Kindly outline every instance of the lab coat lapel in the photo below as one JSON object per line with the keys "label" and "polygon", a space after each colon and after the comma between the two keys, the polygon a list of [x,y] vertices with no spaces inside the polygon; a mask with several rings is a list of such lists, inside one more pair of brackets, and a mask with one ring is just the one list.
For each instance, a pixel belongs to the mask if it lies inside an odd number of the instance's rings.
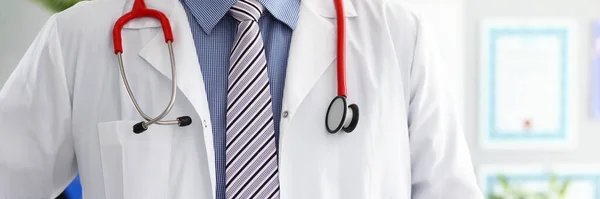
{"label": "lab coat lapel", "polygon": [[[336,12],[333,1],[313,0],[303,0],[300,8],[298,24],[293,33],[292,38],[288,61],[285,84],[283,102],[283,109],[288,111],[288,117],[293,119],[293,116],[297,111],[302,102],[321,77],[324,72],[330,67],[335,67],[337,38],[336,33],[336,22],[335,20]],[[351,1],[345,0],[344,2],[346,18],[355,17],[357,14]],[[280,134],[284,134],[288,123],[282,122],[280,128]],[[330,85],[334,88],[338,85]]]}
{"label": "lab coat lapel", "polygon": [[[176,0],[146,0],[148,7],[154,9],[163,11],[169,18],[174,36],[173,49],[176,62],[177,86],[178,88],[194,107],[202,121],[193,121],[198,123],[202,122],[203,126],[209,126],[210,117],[204,83],[200,68],[195,46],[189,25],[188,19],[184,9],[180,3]],[[172,79],[171,74],[171,65],[168,48],[163,35],[162,31],[158,31],[155,37],[144,47],[140,50],[139,55],[153,67],[167,78]],[[214,147],[213,140],[212,127],[204,128],[204,138],[208,160],[207,161],[210,172],[211,183],[214,197],[215,181]],[[134,21],[128,28],[160,27],[160,23],[155,20],[150,21]]]}

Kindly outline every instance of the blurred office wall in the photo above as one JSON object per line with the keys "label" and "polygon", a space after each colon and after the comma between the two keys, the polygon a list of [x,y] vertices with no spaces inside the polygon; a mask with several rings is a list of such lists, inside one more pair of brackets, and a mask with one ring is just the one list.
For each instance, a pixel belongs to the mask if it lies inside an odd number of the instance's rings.
{"label": "blurred office wall", "polygon": [[[596,154],[600,151],[600,121],[592,119],[590,115],[591,98],[592,40],[591,34],[593,22],[600,19],[600,12],[598,12],[600,1],[586,0],[530,0],[526,1],[518,0],[466,0],[465,9],[466,22],[465,37],[466,61],[465,80],[466,90],[465,103],[470,105],[465,108],[465,124],[468,140],[470,144],[474,162],[477,165],[483,164],[540,163],[544,164],[559,163],[600,163],[600,156]],[[576,146],[570,151],[559,150],[553,151],[521,151],[509,150],[501,151],[480,149],[477,135],[477,115],[479,51],[479,45],[480,32],[479,21],[487,17],[568,17],[576,20],[578,27],[577,38],[575,42],[577,63],[575,66],[580,78],[576,82],[578,96],[571,96],[576,102],[577,115],[574,119],[576,127]]]}
{"label": "blurred office wall", "polygon": [[[591,90],[591,66],[592,40],[591,36],[592,24],[595,20],[600,20],[600,13],[597,9],[600,5],[600,1],[584,0],[531,0],[527,1],[515,0],[406,0],[411,4],[422,6],[455,4],[462,8],[459,18],[464,19],[458,39],[456,34],[436,34],[442,55],[452,55],[452,53],[444,52],[454,48],[458,51],[464,51],[464,61],[450,57],[442,57],[454,65],[452,70],[459,70],[460,72],[448,73],[460,77],[462,82],[456,90],[464,96],[456,96],[463,101],[456,105],[462,106],[461,114],[465,116],[463,122],[465,133],[476,169],[482,164],[542,164],[565,163],[600,163],[600,156],[596,155],[600,148],[600,121],[595,121],[590,116]],[[577,71],[580,77],[576,83],[579,95],[571,97],[576,100],[578,114],[575,119],[577,128],[575,133],[577,142],[575,147],[571,150],[483,150],[479,143],[478,130],[478,115],[479,63],[480,29],[479,24],[481,20],[488,17],[567,17],[578,21],[578,28],[576,45]],[[462,45],[454,46],[453,40],[463,41]],[[464,66],[456,66],[464,62]],[[444,23],[442,20],[436,23]]]}
{"label": "blurred office wall", "polygon": [[51,14],[51,13],[29,0],[0,0],[0,87],[4,84],[6,80],[16,66],[27,49],[43,25]]}

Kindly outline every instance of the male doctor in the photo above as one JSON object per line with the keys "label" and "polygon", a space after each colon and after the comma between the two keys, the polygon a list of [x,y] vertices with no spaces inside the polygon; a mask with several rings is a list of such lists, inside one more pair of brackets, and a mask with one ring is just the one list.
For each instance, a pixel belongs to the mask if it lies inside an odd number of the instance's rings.
{"label": "male doctor", "polygon": [[[325,127],[325,117],[330,100],[336,96],[336,11],[331,0],[146,0],[147,7],[164,12],[170,21],[174,35],[173,49],[177,66],[177,99],[166,120],[188,115],[194,121],[187,127],[172,125],[152,125],[142,134],[132,133],[132,126],[142,120],[132,103],[123,85],[113,47],[112,28],[118,18],[132,9],[134,0],[97,0],[79,4],[50,18],[0,93],[0,197],[14,199],[53,198],[79,173],[85,199],[196,199],[200,198],[367,199],[482,199],[475,180],[467,146],[448,99],[443,96],[436,74],[444,64],[435,62],[421,18],[399,0],[344,0],[347,36],[347,89],[349,102],[360,106],[360,118],[354,132],[330,134]],[[159,115],[171,96],[171,79],[169,53],[158,20],[145,18],[127,23],[123,30],[123,60],[131,88],[142,109],[151,116]]]}

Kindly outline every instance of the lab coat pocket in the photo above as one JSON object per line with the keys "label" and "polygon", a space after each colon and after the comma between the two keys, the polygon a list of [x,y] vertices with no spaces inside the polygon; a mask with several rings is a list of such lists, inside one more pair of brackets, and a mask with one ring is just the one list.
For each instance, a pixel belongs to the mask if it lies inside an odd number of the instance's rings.
{"label": "lab coat pocket", "polygon": [[112,121],[98,124],[99,139],[106,198],[111,199],[163,199],[167,198],[168,188],[171,153],[171,146],[172,136],[175,126],[171,125],[151,125],[148,130],[140,134],[134,134],[132,130],[132,126],[139,121]]}

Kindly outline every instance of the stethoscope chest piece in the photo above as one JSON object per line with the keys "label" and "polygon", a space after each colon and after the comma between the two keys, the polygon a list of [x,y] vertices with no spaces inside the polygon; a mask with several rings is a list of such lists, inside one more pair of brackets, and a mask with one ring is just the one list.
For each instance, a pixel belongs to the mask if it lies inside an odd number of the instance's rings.
{"label": "stethoscope chest piece", "polygon": [[336,96],[331,102],[328,108],[326,116],[325,124],[327,129],[329,133],[336,133],[342,130],[347,133],[352,132],[356,127],[358,122],[359,116],[359,109],[357,105],[352,103],[349,106],[345,96]]}

